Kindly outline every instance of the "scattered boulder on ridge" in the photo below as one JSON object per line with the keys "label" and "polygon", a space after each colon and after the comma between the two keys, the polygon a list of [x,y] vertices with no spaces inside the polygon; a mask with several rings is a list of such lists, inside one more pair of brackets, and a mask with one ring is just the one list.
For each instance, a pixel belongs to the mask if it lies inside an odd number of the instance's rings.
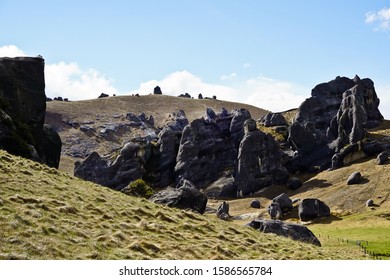
{"label": "scattered boulder on ridge", "polygon": [[154,94],[162,95],[162,91],[160,87],[158,86],[156,86],[153,91],[153,95]]}

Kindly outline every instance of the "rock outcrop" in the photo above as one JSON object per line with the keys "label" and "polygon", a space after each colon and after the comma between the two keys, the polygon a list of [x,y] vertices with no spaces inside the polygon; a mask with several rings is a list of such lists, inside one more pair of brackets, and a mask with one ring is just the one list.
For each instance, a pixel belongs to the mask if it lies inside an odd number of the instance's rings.
{"label": "rock outcrop", "polygon": [[226,170],[234,170],[236,165],[237,159],[239,141],[243,134],[243,122],[251,116],[247,110],[241,110],[235,111],[231,114],[224,110],[219,114],[216,114],[211,108],[207,108],[205,118],[197,119],[184,128],[176,160],[175,173],[177,182],[182,178],[191,180],[199,189],[204,188],[221,177]]}
{"label": "rock outcrop", "polygon": [[61,142],[57,133],[47,126],[44,128],[46,105],[45,85],[44,76],[44,59],[40,57],[19,57],[17,58],[0,58],[0,133],[0,147],[14,154],[19,155],[45,163],[52,167],[58,168],[59,160],[59,155],[61,151]]}
{"label": "rock outcrop", "polygon": [[76,162],[75,166],[74,175],[85,180],[91,181],[101,185],[109,187],[118,190],[120,190],[126,186],[131,182],[141,178],[147,173],[145,167],[152,157],[155,150],[154,145],[149,142],[143,142],[139,143],[133,142],[128,142],[121,150],[117,158],[112,162],[105,158],[101,157],[98,153],[94,152],[90,155],[82,162]]}
{"label": "rock outcrop", "polygon": [[190,181],[186,180],[182,180],[177,184],[176,188],[169,187],[161,191],[154,195],[150,199],[151,201],[159,204],[163,204],[168,206],[183,209],[189,209],[203,214],[205,211],[207,203],[207,197],[194,186]]}
{"label": "rock outcrop", "polygon": [[[237,186],[237,190],[240,195],[245,196],[255,192],[263,188],[271,185],[274,181],[274,175],[278,173],[282,168],[280,161],[281,158],[279,148],[276,142],[272,136],[257,129],[256,122],[252,119],[247,119],[244,124],[244,128],[245,134],[240,143],[238,155],[237,172],[235,177]],[[286,181],[288,178],[288,173],[287,175]]]}
{"label": "rock outcrop", "polygon": [[379,104],[379,100],[376,94],[373,82],[369,79],[361,79],[356,76],[353,80],[345,77],[338,77],[330,82],[317,85],[312,91],[312,96],[302,103],[299,109],[294,121],[289,130],[289,136],[288,140],[291,146],[296,153],[289,167],[290,171],[303,170],[307,171],[324,170],[332,165],[332,157],[347,145],[354,144],[364,139],[367,128],[372,128],[380,124],[383,118],[378,108]]}
{"label": "rock outcrop", "polygon": [[298,224],[284,222],[277,220],[254,220],[248,224],[248,226],[258,230],[263,233],[272,233],[281,236],[291,238],[291,239],[307,243],[312,244],[316,246],[321,246],[321,244],[317,237],[306,227]]}
{"label": "rock outcrop", "polygon": [[275,126],[286,126],[287,124],[287,122],[283,115],[280,113],[269,113],[265,115],[259,120],[260,123],[266,127]]}
{"label": "rock outcrop", "polygon": [[324,217],[328,217],[330,214],[330,209],[325,203],[318,199],[308,198],[307,199],[303,199],[299,205],[298,210],[298,214],[301,221],[309,221],[318,218]]}

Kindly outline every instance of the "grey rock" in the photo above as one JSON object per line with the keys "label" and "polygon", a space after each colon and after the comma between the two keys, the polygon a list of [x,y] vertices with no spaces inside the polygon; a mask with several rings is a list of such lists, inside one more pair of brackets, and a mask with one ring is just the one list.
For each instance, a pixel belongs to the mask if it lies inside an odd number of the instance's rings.
{"label": "grey rock", "polygon": [[281,236],[290,238],[294,240],[312,244],[316,246],[321,246],[321,244],[317,237],[306,227],[298,224],[284,222],[277,220],[254,220],[247,225],[264,233],[272,233]]}
{"label": "grey rock", "polygon": [[361,180],[362,176],[360,172],[354,172],[348,177],[347,182],[348,185],[359,184]]}
{"label": "grey rock", "polygon": [[330,214],[330,209],[325,203],[320,200],[311,198],[306,198],[308,199],[303,199],[299,205],[298,210],[298,214],[301,221],[309,221],[318,218],[324,217],[328,217]]}
{"label": "grey rock", "polygon": [[259,120],[261,124],[267,127],[278,126],[283,126],[287,125],[287,122],[283,115],[280,113],[269,113],[260,118],[260,120]]}
{"label": "grey rock", "polygon": [[377,156],[376,161],[376,162],[378,165],[382,165],[388,162],[389,158],[389,153],[387,152],[382,152]]}
{"label": "grey rock", "polygon": [[109,95],[104,93],[101,93],[98,98],[105,98],[109,97]]}
{"label": "grey rock", "polygon": [[338,77],[330,82],[317,85],[312,91],[312,96],[302,103],[289,132],[289,142],[292,148],[297,152],[298,156],[294,157],[291,161],[289,170],[302,170],[309,171],[314,170],[317,165],[322,171],[332,165],[332,156],[347,145],[353,144],[363,139],[366,133],[366,129],[379,125],[383,118],[378,108],[379,102],[373,83],[370,79],[356,79],[352,80],[345,77]]}
{"label": "grey rock", "polygon": [[207,203],[207,197],[195,187],[192,183],[187,180],[181,180],[175,188],[169,187],[159,192],[151,197],[150,201],[160,204],[163,204],[172,207],[183,209],[189,209],[193,210],[202,214],[205,212]]}
{"label": "grey rock", "polygon": [[[44,128],[44,124],[46,109],[46,102],[44,72],[44,59],[41,57],[25,57],[9,58],[5,57],[0,59],[0,100],[2,101],[0,107],[1,112],[0,121],[0,148],[7,150],[11,153],[29,158],[46,164],[53,167],[58,167],[59,160],[57,152],[61,147],[57,140],[61,141],[57,132],[53,129]],[[32,146],[39,156],[31,152],[30,146]],[[51,151],[55,152],[52,156],[48,154]],[[45,147],[46,144],[51,147]]]}
{"label": "grey rock", "polygon": [[222,174],[222,176],[208,186],[204,191],[205,194],[210,198],[236,198],[237,196],[237,189],[234,183],[234,178],[232,175],[228,174]]}
{"label": "grey rock", "polygon": [[302,186],[302,182],[299,178],[293,177],[289,179],[287,183],[287,187],[291,190],[295,190],[301,187]]}
{"label": "grey rock", "polygon": [[251,208],[260,209],[261,207],[261,202],[257,199],[255,199],[251,201],[250,206]]}
{"label": "grey rock", "polygon": [[292,210],[293,208],[292,201],[288,196],[287,194],[283,193],[275,197],[272,201],[275,203],[279,204],[281,209],[283,213],[285,213]]}
{"label": "grey rock", "polygon": [[272,184],[273,182],[273,173],[281,167],[280,158],[280,152],[276,142],[271,135],[264,133],[256,128],[256,122],[252,119],[245,120],[244,127],[245,134],[241,142],[239,148],[236,178],[237,190],[244,196],[248,195]]}
{"label": "grey rock", "polygon": [[368,199],[370,200],[367,200],[365,205],[367,206],[365,207],[369,207],[374,206],[374,201],[372,199]]}
{"label": "grey rock", "polygon": [[224,201],[218,206],[216,214],[219,219],[224,220],[228,220],[230,219],[229,210],[229,203],[228,203],[225,201]]}
{"label": "grey rock", "polygon": [[275,220],[275,219],[277,220],[281,219],[282,215],[282,210],[279,203],[272,202],[267,208],[267,212],[268,212],[271,218],[271,219]]}
{"label": "grey rock", "polygon": [[162,95],[162,91],[160,87],[158,86],[156,86],[153,91],[153,95],[154,94]]}

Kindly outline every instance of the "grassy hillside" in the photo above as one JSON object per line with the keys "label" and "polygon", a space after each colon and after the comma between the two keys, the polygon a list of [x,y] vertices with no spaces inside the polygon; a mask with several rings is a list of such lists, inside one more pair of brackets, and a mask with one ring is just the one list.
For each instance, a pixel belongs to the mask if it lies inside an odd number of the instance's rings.
{"label": "grassy hillside", "polygon": [[191,212],[169,208],[151,203],[146,200],[128,196],[94,184],[77,179],[69,175],[28,160],[10,155],[0,150],[0,259],[362,259],[366,258],[356,246],[346,246],[335,249],[331,246],[317,247],[268,234],[263,234],[233,222],[220,221],[212,216],[204,216]]}
{"label": "grassy hillside", "polygon": [[[312,223],[305,223],[319,239],[324,247],[330,247],[340,251],[358,241],[363,241],[368,250],[383,258],[390,258],[390,165],[376,165],[374,158],[363,160],[333,171],[325,171],[308,178],[308,174],[300,175],[305,181],[302,187],[295,191],[288,190],[285,186],[275,186],[264,190],[255,195],[265,207],[257,211],[248,207],[252,198],[230,201],[231,215],[242,216],[243,220],[235,221],[239,224],[244,224],[254,217],[261,216],[265,218],[269,218],[266,208],[271,202],[272,198],[284,192],[292,199],[317,198],[325,202],[331,208],[331,216]],[[361,184],[353,185],[346,185],[347,178],[354,171],[361,172],[363,179]],[[298,222],[297,208],[291,214],[285,217],[286,220]],[[365,204],[368,199],[373,199],[375,205],[367,208]],[[215,208],[219,202],[211,202]],[[351,244],[345,244],[346,240]]]}

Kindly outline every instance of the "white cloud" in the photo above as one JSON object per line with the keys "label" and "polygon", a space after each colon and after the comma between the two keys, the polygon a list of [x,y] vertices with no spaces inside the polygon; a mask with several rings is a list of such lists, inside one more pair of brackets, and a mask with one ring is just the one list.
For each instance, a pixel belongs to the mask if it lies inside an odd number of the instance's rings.
{"label": "white cloud", "polygon": [[289,82],[275,80],[267,77],[257,77],[259,78],[251,79],[246,81],[243,90],[247,94],[244,103],[250,104],[265,109],[275,112],[283,111],[298,107],[304,100],[310,96],[310,92],[308,89],[298,85],[295,85]]}
{"label": "white cloud", "polygon": [[[112,85],[112,81],[106,78],[105,76],[94,69],[89,69],[85,70],[81,69],[77,63],[72,63],[60,62],[58,63],[45,65],[45,81],[46,87],[45,91],[47,96],[52,98],[60,96],[64,98],[68,98],[71,100],[91,99],[96,98],[103,92],[111,95],[114,94],[118,94],[118,92]],[[0,57],[9,57],[28,56],[25,52],[14,45],[7,45],[5,46],[0,46]]]}
{"label": "white cloud", "polygon": [[244,63],[242,67],[245,68],[250,68],[251,66],[251,64],[249,63]]}
{"label": "white cloud", "polygon": [[26,56],[26,54],[16,46],[14,45],[8,45],[4,46],[0,46],[0,57],[11,57]]}
{"label": "white cloud", "polygon": [[60,62],[58,63],[46,65],[45,70],[46,94],[49,97],[55,97],[59,96],[73,100],[93,99],[98,97],[103,92],[110,95],[119,93],[112,85],[112,81],[106,78],[104,75],[93,69],[82,70],[77,63],[70,63]]}
{"label": "white cloud", "polygon": [[219,79],[224,80],[231,80],[236,78],[237,76],[237,74],[236,73],[232,73],[228,75],[224,75],[220,77],[222,78]]}
{"label": "white cloud", "polygon": [[377,30],[390,30],[390,8],[385,8],[377,12],[369,11],[371,12],[366,13],[365,17],[365,22],[369,24],[378,23],[379,23],[379,26],[374,29]]}
{"label": "white cloud", "polygon": [[380,111],[385,118],[386,120],[390,119],[390,84],[379,84],[375,86],[376,92],[380,100],[380,104],[379,107]]}
{"label": "white cloud", "polygon": [[[227,86],[219,84],[205,82],[199,77],[187,71],[178,71],[168,75],[161,80],[152,80],[141,83],[138,89],[130,92],[129,94],[148,94],[153,92],[154,87],[158,85],[161,87],[163,94],[176,96],[187,92],[196,98],[200,92],[205,97],[215,96],[220,100],[246,103],[276,112],[298,107],[302,101],[310,95],[310,90],[290,83],[263,77],[254,78],[240,83],[236,81],[233,86]],[[105,75],[94,69],[83,69],[76,63],[67,63],[62,61],[54,64],[46,64],[45,69],[46,95],[53,98],[59,96],[73,100],[92,99],[96,98],[103,92],[110,95],[114,94],[119,95],[118,90],[112,85],[112,81],[104,76]],[[27,55],[13,44],[8,46],[0,46],[0,56],[6,56],[10,57]],[[222,81],[237,78],[237,73],[232,73],[221,77]],[[242,67],[250,67],[249,63]]]}
{"label": "white cloud", "polygon": [[152,92],[154,87],[158,85],[162,90],[163,94],[176,96],[187,92],[196,98],[198,93],[202,93],[203,97],[216,95],[219,100],[231,101],[250,104],[262,108],[276,112],[290,109],[298,107],[305,99],[310,96],[310,90],[293,84],[264,77],[257,78],[248,80],[241,84],[237,83],[231,87],[215,84],[205,83],[197,76],[187,71],[181,71],[170,74],[160,81],[153,80],[142,83],[138,89],[129,94],[148,94]]}

